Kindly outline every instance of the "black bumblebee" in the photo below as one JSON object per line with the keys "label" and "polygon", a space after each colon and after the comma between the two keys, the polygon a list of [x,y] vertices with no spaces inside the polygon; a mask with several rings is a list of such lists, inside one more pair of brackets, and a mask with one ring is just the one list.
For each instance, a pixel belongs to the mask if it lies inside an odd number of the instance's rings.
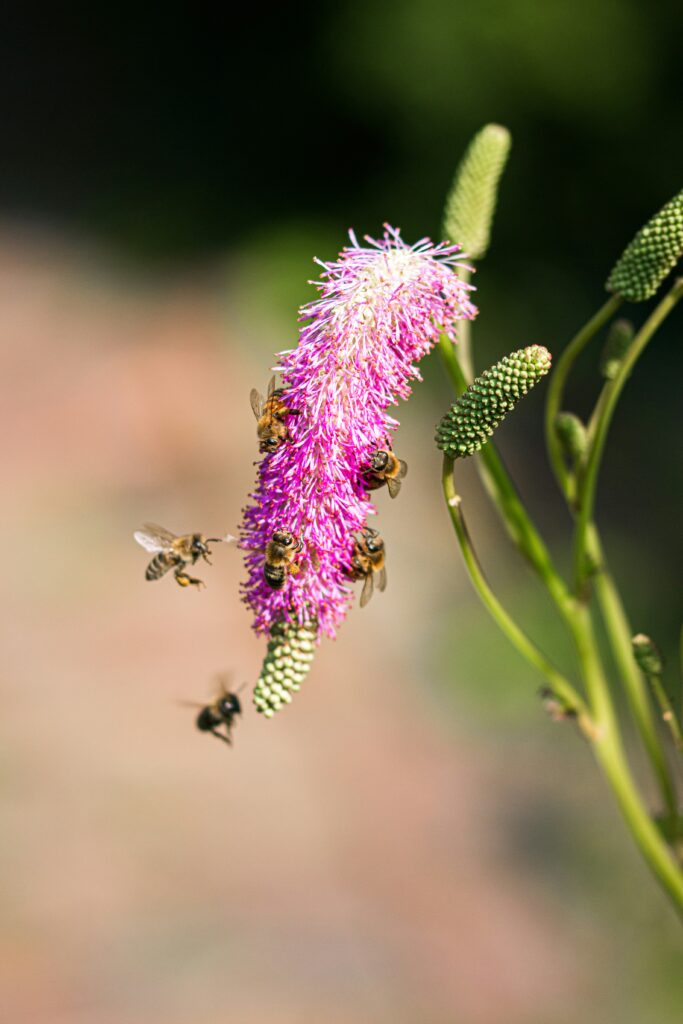
{"label": "black bumblebee", "polygon": [[[196,728],[202,732],[209,732],[229,745],[233,745],[231,736],[236,717],[242,714],[242,707],[237,693],[228,690],[225,677],[220,678],[220,690],[215,700],[205,706],[194,704],[190,706],[200,708],[195,720]],[[226,731],[219,731],[222,725]]]}

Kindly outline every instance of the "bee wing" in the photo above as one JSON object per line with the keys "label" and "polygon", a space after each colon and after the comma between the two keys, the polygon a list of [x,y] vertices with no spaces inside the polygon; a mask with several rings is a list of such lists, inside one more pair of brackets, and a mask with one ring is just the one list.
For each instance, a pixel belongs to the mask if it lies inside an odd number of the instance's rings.
{"label": "bee wing", "polygon": [[227,696],[230,692],[230,684],[232,676],[232,672],[224,672],[218,673],[213,677],[215,678],[216,688],[221,697]]}
{"label": "bee wing", "polygon": [[386,567],[383,567],[379,573],[378,588],[380,592],[384,592],[386,588],[387,582],[387,578]]}
{"label": "bee wing", "polygon": [[408,467],[406,462],[402,460],[399,460],[399,470],[397,476],[398,479],[401,480],[407,475]]}
{"label": "bee wing", "polygon": [[274,375],[270,380],[268,385],[267,392],[267,399],[271,399],[275,390],[275,385],[276,379]]}
{"label": "bee wing", "polygon": [[162,527],[155,524],[145,523],[142,529],[134,532],[134,540],[150,553],[157,553],[168,548],[176,538],[174,534]]}
{"label": "bee wing", "polygon": [[312,548],[310,551],[310,561],[313,568],[316,572],[320,570],[320,559],[318,553],[316,549]]}
{"label": "bee wing", "polygon": [[260,419],[262,415],[265,402],[264,398],[257,389],[252,389],[250,393],[250,402],[252,410],[256,419]]}
{"label": "bee wing", "polygon": [[365,578],[365,580],[361,594],[360,601],[360,607],[362,608],[366,606],[372,596],[374,587],[374,573],[370,572]]}
{"label": "bee wing", "polygon": [[180,706],[186,707],[190,707],[194,709],[202,709],[207,705],[196,702],[183,699],[176,699],[175,703]]}
{"label": "bee wing", "polygon": [[395,498],[398,494],[401,488],[401,481],[399,477],[389,478],[386,480],[388,492],[391,498]]}

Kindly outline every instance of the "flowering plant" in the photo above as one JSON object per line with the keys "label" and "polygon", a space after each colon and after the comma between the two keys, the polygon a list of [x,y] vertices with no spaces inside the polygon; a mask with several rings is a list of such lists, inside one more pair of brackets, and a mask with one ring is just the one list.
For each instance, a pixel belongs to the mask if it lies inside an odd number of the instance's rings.
{"label": "flowering plant", "polygon": [[[279,434],[259,465],[257,486],[244,513],[241,536],[248,576],[242,591],[257,632],[269,634],[268,649],[253,698],[257,709],[269,717],[293,696],[308,672],[321,635],[334,636],[352,601],[351,581],[385,566],[383,546],[368,521],[377,513],[369,493],[378,483],[376,456],[394,458],[391,438],[398,424],[387,409],[410,394],[410,382],[420,377],[415,363],[437,346],[457,398],[437,427],[436,441],[444,456],[442,480],[445,502],[468,574],[486,609],[519,652],[543,678],[542,703],[554,720],[574,722],[589,744],[642,854],[677,909],[683,914],[683,831],[671,765],[657,721],[657,709],[677,751],[683,750],[681,725],[662,679],[663,664],[652,641],[640,633],[633,641],[624,607],[607,565],[593,515],[598,472],[609,426],[621,391],[639,355],[683,293],[679,279],[638,330],[622,319],[613,322],[600,364],[604,382],[588,424],[563,408],[565,383],[577,357],[613,318],[622,301],[643,301],[654,294],[683,252],[683,192],[670,201],[633,239],[608,278],[609,299],[565,348],[549,381],[545,425],[550,464],[575,522],[573,579],[564,580],[489,438],[518,400],[550,370],[551,356],[543,345],[527,345],[474,378],[469,325],[477,311],[470,298],[472,264],[487,253],[498,188],[511,145],[508,131],[490,124],[475,137],[460,166],[446,204],[444,243],[406,245],[398,231],[387,226],[382,238],[360,246],[354,234],[336,262],[322,263],[319,298],[301,309],[298,347],[280,354],[281,387],[269,397],[269,409]],[[552,663],[499,600],[487,582],[467,528],[454,474],[458,459],[474,455],[492,499],[516,547],[546,587],[574,643],[580,667],[579,682]],[[600,610],[612,650],[613,665],[659,788],[662,810],[649,812],[632,776],[594,623],[594,603]]]}

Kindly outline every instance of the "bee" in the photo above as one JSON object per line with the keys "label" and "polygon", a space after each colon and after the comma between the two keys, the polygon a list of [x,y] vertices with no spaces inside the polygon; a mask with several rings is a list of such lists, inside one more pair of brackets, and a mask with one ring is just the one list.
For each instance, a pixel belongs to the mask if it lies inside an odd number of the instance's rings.
{"label": "bee", "polygon": [[[229,676],[219,676],[219,682],[220,688],[217,696],[211,703],[204,705],[194,703],[187,705],[200,709],[196,717],[195,724],[197,729],[202,732],[209,732],[229,745],[232,745],[231,733],[237,716],[242,714],[242,707],[237,693],[229,690],[227,684]],[[225,733],[219,731],[221,726],[225,727]]]}
{"label": "bee", "polygon": [[251,407],[257,420],[257,436],[259,440],[259,452],[264,453],[271,453],[277,451],[285,441],[293,440],[284,419],[288,415],[296,416],[301,414],[299,410],[289,408],[283,398],[286,393],[285,389],[275,387],[275,377],[271,377],[265,399],[256,389],[252,389],[250,396]]}
{"label": "bee", "polygon": [[209,544],[233,540],[229,535],[225,538],[206,538],[200,532],[178,536],[155,524],[145,523],[142,530],[134,532],[134,537],[138,544],[154,555],[146,569],[145,578],[150,581],[157,580],[174,567],[176,582],[181,586],[186,587],[192,585],[200,588],[205,585],[202,581],[189,576],[184,570],[189,563],[194,565],[201,556],[209,565]]}
{"label": "bee", "polygon": [[348,575],[351,580],[365,579],[360,598],[360,607],[367,605],[374,591],[374,574],[379,573],[378,588],[382,593],[386,588],[387,578],[385,562],[385,546],[377,531],[369,527],[365,527],[361,534],[354,539],[354,549]]}
{"label": "bee", "polygon": [[294,561],[295,557],[304,549],[301,541],[296,539],[291,532],[284,530],[276,530],[266,547],[264,567],[264,577],[269,586],[276,590],[282,589],[289,574],[297,574],[304,571],[304,566]]}
{"label": "bee", "polygon": [[363,480],[368,490],[378,489],[386,484],[390,497],[395,498],[400,490],[401,482],[406,475],[408,468],[406,463],[402,460],[398,459],[391,449],[387,448],[378,450],[372,453],[369,468],[363,472]]}

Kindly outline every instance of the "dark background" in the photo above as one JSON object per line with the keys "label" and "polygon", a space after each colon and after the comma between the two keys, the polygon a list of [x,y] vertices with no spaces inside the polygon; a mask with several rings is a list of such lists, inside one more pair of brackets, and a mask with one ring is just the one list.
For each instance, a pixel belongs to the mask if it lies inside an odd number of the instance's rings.
{"label": "dark background", "polygon": [[[455,0],[345,0],[335,4],[299,4],[218,14],[180,4],[97,9],[77,5],[50,12],[9,4],[2,15],[0,46],[0,116],[4,131],[0,197],[5,217],[66,229],[104,242],[124,266],[136,265],[149,272],[206,261],[240,247],[264,258],[264,276],[281,278],[282,307],[289,310],[305,295],[299,266],[310,235],[314,254],[332,256],[348,226],[377,235],[385,219],[401,226],[407,239],[438,235],[443,199],[466,141],[487,120],[509,126],[515,148],[504,181],[492,252],[479,279],[487,317],[478,342],[481,363],[530,340],[544,341],[555,353],[602,299],[602,281],[635,229],[680,188],[683,136],[680,125],[682,23],[678,3],[661,2],[651,9],[636,0],[604,0],[576,4],[494,0],[473,5]],[[675,429],[676,373],[682,362],[674,329],[667,326],[643,364],[627,402],[658,411],[656,425],[625,413],[619,426],[621,451],[647,454],[647,520],[656,532],[667,527],[662,497],[672,492],[669,478],[662,489],[661,436]],[[617,508],[629,502],[633,481],[621,471],[604,486]],[[578,378],[587,392],[573,394],[578,411],[587,411],[594,384],[592,368],[581,367]]]}
{"label": "dark background", "polygon": [[[312,296],[313,257],[334,258],[350,228],[376,236],[388,220],[410,241],[438,234],[444,197],[468,139],[487,121],[505,123],[514,136],[489,253],[479,266],[474,351],[479,369],[522,344],[543,343],[555,354],[604,300],[603,281],[627,241],[681,186],[681,5],[617,0],[551,4],[537,0],[343,0],[215,13],[190,5],[5,6],[0,17],[0,348],[4,571],[0,801],[6,836],[0,909],[0,1004],[4,1018],[20,1024],[222,1024],[228,1015],[245,1024],[415,1024],[678,1023],[682,999],[679,926],[641,862],[581,739],[541,714],[537,680],[483,613],[460,566],[440,497],[433,425],[451,399],[436,358],[424,360],[425,383],[401,409],[398,445],[411,470],[398,502],[378,502],[391,562],[389,589],[320,648],[309,680],[293,706],[266,724],[247,705],[231,751],[198,733],[176,699],[206,700],[217,669],[254,681],[264,652],[237,597],[242,572],[236,551],[221,549],[200,597],[142,580],[145,558],[130,536],[145,519],[213,534],[234,529],[253,480],[254,440],[248,389],[266,381],[274,354],[295,341],[297,307]],[[605,544],[636,629],[652,632],[668,655],[666,685],[678,690],[680,472],[681,309],[649,345],[625,391],[608,440],[597,503]],[[541,646],[574,672],[570,650],[546,597],[510,548],[468,465],[460,473],[471,530],[495,589]],[[550,477],[541,436],[543,384],[500,430],[500,446],[561,565],[569,564],[569,519]],[[587,415],[599,387],[599,338],[582,359],[568,393],[574,409]],[[641,758],[632,761],[653,807],[656,799]],[[653,303],[624,308],[639,324]]]}

